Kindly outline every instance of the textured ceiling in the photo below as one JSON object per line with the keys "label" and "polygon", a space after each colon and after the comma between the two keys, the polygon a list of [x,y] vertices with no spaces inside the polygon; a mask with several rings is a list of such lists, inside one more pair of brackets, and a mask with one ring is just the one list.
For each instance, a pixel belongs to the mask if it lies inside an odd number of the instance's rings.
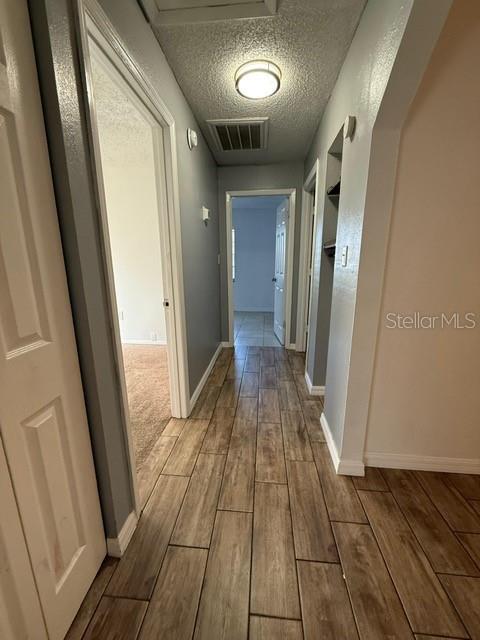
{"label": "textured ceiling", "polygon": [[[182,89],[194,112],[219,164],[244,164],[277,162],[304,158],[334,85],[364,7],[367,0],[282,0],[279,4],[279,13],[274,17],[199,23],[152,25],[157,37]],[[251,117],[270,117],[268,150],[261,151],[217,152],[205,121],[209,119]],[[282,82],[280,91],[270,98],[254,101],[243,98],[235,91],[234,73],[242,63],[258,58],[272,60],[282,69]]]}

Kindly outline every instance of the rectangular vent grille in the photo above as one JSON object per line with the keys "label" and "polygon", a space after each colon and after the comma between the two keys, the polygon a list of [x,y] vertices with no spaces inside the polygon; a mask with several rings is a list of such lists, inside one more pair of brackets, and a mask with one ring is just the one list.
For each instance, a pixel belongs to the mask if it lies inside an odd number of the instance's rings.
{"label": "rectangular vent grille", "polygon": [[206,121],[209,127],[218,150],[223,151],[259,150],[267,148],[268,118],[258,118],[254,119],[222,120],[212,120]]}

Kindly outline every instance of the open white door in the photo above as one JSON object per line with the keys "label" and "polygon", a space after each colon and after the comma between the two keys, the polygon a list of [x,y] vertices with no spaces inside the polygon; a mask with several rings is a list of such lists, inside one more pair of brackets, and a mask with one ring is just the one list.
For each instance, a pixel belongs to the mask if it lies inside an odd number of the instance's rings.
{"label": "open white door", "polygon": [[[23,567],[31,565],[49,640],[58,640],[64,637],[100,565],[106,550],[75,341],[53,190],[26,0],[0,0],[0,413],[0,429],[7,465],[0,465],[0,474],[8,469],[29,556]],[[10,554],[0,537],[0,556]],[[42,626],[37,626],[37,633],[27,637],[42,638]],[[5,596],[2,592],[5,583],[0,579],[0,603]],[[24,593],[10,594],[8,598],[24,598]]]}
{"label": "open white door", "polygon": [[277,208],[276,223],[275,273],[273,278],[274,286],[274,332],[281,344],[285,345],[285,280],[286,276],[285,272],[288,225],[288,216],[289,200],[285,199]]}

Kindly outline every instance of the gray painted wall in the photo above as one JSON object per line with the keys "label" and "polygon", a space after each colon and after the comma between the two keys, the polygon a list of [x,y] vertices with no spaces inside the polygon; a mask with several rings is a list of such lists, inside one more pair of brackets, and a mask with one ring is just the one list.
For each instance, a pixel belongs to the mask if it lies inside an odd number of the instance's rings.
{"label": "gray painted wall", "polygon": [[[121,405],[116,375],[114,350],[108,322],[105,281],[101,256],[96,197],[93,182],[82,88],[78,60],[73,3],[68,0],[30,0],[30,8],[58,209],[77,339],[100,495],[107,537],[115,537],[134,506],[129,480],[127,447],[123,435]],[[220,310],[218,252],[217,176],[215,164],[201,134],[198,148],[191,152],[186,145],[186,127],[199,128],[153,34],[137,4],[130,0],[100,0],[101,4],[136,61],[161,95],[175,119],[177,129],[183,259],[190,387],[193,392],[220,341]],[[211,208],[211,221],[206,227],[201,220],[201,205]]]}
{"label": "gray painted wall", "polygon": [[226,234],[226,200],[225,195],[227,191],[240,190],[269,189],[296,189],[296,197],[293,284],[291,323],[291,342],[295,342],[296,328],[298,281],[298,274],[301,228],[301,197],[304,179],[303,174],[303,163],[299,162],[278,164],[243,166],[226,166],[218,168],[218,206],[220,227],[221,281],[221,313],[222,341],[228,341],[228,314]]}
{"label": "gray painted wall", "polygon": [[[193,114],[149,25],[146,21],[137,3],[132,0],[98,0],[110,19],[130,53],[157,90],[175,120],[177,135],[178,168],[179,174],[182,241],[190,395],[194,392],[220,341],[220,310],[218,254],[219,250],[219,221],[217,209],[217,171],[216,164],[194,118]],[[199,146],[191,152],[187,146],[186,133],[188,127],[198,130]],[[206,227],[202,220],[201,209],[203,205],[211,210],[211,219]]]}
{"label": "gray painted wall", "polygon": [[128,454],[122,426],[121,400],[116,380],[114,351],[105,303],[106,297],[96,216],[96,203],[91,174],[83,102],[77,97],[79,79],[72,39],[73,19],[69,3],[64,0],[31,0],[30,9],[51,162],[75,329],[102,510],[107,537],[114,537],[133,508],[133,498],[128,469]]}
{"label": "gray painted wall", "polygon": [[[177,143],[182,235],[182,245],[187,334],[188,363],[190,386],[190,395],[194,392],[220,341],[220,309],[218,252],[217,173],[216,164],[209,150],[191,110],[149,25],[146,21],[137,3],[130,0],[98,0],[138,65],[151,81],[173,116],[177,132]],[[199,146],[191,152],[187,145],[187,127],[195,129],[199,134]],[[211,210],[211,219],[206,227],[202,221],[201,210],[203,204]]]}
{"label": "gray painted wall", "polygon": [[[342,168],[342,187],[340,200],[326,384],[325,413],[340,459],[362,463],[371,376],[377,331],[389,218],[396,166],[399,131],[446,15],[451,0],[411,0],[400,3],[396,0],[369,0],[305,163],[306,176],[318,156],[320,163],[319,190],[324,194],[326,183],[326,155],[347,115],[356,115],[357,123],[354,139],[344,145]],[[314,381],[316,368],[315,345],[311,342],[307,359],[309,376]],[[349,261],[346,268],[340,267],[342,246],[348,246]],[[313,286],[318,288],[319,265],[315,265]],[[321,232],[315,240],[316,246],[322,247]],[[313,302],[318,308],[318,297]]]}
{"label": "gray painted wall", "polygon": [[275,199],[270,207],[258,209],[242,207],[242,198],[234,198],[232,203],[233,225],[235,232],[235,281],[233,286],[234,300],[234,309],[242,311],[256,311],[273,312],[274,298],[274,287],[272,281],[275,263],[275,240],[277,203]]}

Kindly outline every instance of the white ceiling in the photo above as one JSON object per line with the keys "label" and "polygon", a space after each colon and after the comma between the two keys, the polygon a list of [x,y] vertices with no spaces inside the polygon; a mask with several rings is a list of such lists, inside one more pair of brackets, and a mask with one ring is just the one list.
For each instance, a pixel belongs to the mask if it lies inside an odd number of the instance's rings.
{"label": "white ceiling", "polygon": [[[364,7],[367,0],[279,0],[277,15],[269,17],[174,24],[161,24],[161,19],[150,15],[154,31],[184,93],[191,106],[219,164],[255,164],[285,161],[304,158],[334,85]],[[269,140],[267,150],[218,152],[205,122],[209,119],[251,117],[269,117]],[[242,63],[258,58],[271,60],[282,69],[282,82],[280,91],[270,98],[254,101],[243,98],[235,91],[234,73]]]}

